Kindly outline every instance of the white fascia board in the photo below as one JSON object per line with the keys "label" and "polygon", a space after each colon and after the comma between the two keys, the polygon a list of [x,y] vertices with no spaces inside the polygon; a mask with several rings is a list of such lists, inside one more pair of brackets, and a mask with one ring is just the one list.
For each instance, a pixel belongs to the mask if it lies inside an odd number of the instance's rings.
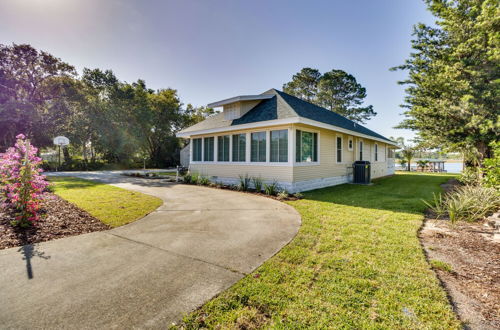
{"label": "white fascia board", "polygon": [[208,104],[207,107],[214,108],[233,103],[237,102],[246,101],[260,100],[269,99],[275,96],[271,94],[263,94],[261,95],[242,95],[219,101]]}
{"label": "white fascia board", "polygon": [[393,142],[379,138],[373,136],[360,133],[350,130],[338,127],[333,125],[327,124],[304,118],[300,118],[300,123],[318,127],[336,131],[343,133],[360,137],[373,140],[382,142],[387,144],[391,144],[396,146],[397,144]]}
{"label": "white fascia board", "polygon": [[195,131],[187,132],[178,132],[175,136],[188,138],[194,135],[212,134],[214,133],[225,132],[248,129],[289,124],[303,124],[335,131],[354,136],[360,137],[385,143],[397,146],[396,143],[369,135],[363,134],[336,126],[300,117],[292,117],[294,118],[279,119],[239,125]]}

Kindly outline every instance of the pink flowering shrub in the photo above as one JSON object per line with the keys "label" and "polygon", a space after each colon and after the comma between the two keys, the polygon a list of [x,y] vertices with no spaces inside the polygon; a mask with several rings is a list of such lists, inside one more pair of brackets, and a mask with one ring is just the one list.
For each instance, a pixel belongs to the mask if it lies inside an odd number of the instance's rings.
{"label": "pink flowering shrub", "polygon": [[12,224],[26,227],[34,224],[40,219],[39,210],[43,191],[49,184],[41,173],[43,171],[40,167],[42,160],[36,156],[38,150],[27,140],[23,134],[18,134],[15,146],[10,148],[4,153],[0,155],[0,200],[3,201],[3,206],[12,208],[16,213],[16,219]]}

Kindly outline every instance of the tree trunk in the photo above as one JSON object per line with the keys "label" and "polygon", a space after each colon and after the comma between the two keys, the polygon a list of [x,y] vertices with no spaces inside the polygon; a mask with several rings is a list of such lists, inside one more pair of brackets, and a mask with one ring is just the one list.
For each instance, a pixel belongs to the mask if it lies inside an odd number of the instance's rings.
{"label": "tree trunk", "polygon": [[485,158],[489,158],[492,156],[491,153],[491,148],[485,143],[481,141],[477,143],[476,146],[478,153],[478,157],[479,167],[481,167],[483,166],[483,162]]}

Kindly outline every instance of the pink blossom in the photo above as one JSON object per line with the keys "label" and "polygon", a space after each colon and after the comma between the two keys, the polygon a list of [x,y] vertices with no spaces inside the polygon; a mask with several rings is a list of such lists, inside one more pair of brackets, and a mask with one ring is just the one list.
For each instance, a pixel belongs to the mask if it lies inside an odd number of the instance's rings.
{"label": "pink blossom", "polygon": [[38,149],[32,146],[23,134],[18,134],[18,139],[14,147],[9,148],[6,152],[0,155],[0,202],[4,205],[11,207],[19,213],[15,220],[20,224],[32,224],[40,219],[38,213],[42,197],[42,193],[49,184],[41,173],[40,165],[42,161],[36,154]]}

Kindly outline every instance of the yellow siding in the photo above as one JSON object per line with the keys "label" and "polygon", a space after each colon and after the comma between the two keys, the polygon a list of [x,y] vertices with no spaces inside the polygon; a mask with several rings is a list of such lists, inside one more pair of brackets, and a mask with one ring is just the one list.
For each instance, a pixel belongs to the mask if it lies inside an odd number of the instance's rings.
{"label": "yellow siding", "polygon": [[288,166],[258,165],[253,165],[237,164],[231,163],[233,164],[194,164],[190,165],[190,170],[205,176],[214,176],[222,178],[239,178],[239,175],[243,175],[247,174],[253,177],[260,177],[264,180],[272,181],[275,180],[288,182],[292,182],[292,168]]}
{"label": "yellow siding", "polygon": [[[359,141],[363,140],[363,160],[367,160],[371,162],[372,166],[372,178],[385,176],[387,172],[386,151],[387,145],[381,142],[377,142],[364,138],[360,138],[337,132],[305,125],[294,125],[294,128],[318,132],[320,144],[319,157],[319,165],[312,164],[310,165],[296,166],[293,168],[294,182],[323,178],[343,176],[353,172],[347,168],[352,167],[353,161],[358,160],[359,150]],[[343,138],[343,159],[341,164],[337,163],[336,158],[336,137],[339,136]],[[375,162],[374,143],[378,143],[378,149],[379,161]],[[348,139],[353,138],[353,151],[348,151]]]}
{"label": "yellow siding", "polygon": [[[300,124],[290,125],[270,126],[265,128],[241,130],[222,133],[193,136],[193,138],[228,135],[282,129],[292,129],[289,139],[295,149],[295,128],[319,133],[319,164],[295,163],[295,150],[288,154],[292,156],[288,164],[277,165],[272,163],[264,164],[215,162],[211,163],[190,163],[190,170],[205,176],[236,179],[241,175],[249,174],[249,176],[260,177],[264,180],[276,180],[284,182],[297,182],[325,178],[344,176],[352,173],[352,162],[359,159],[359,141],[363,140],[363,159],[372,162],[372,179],[387,175],[388,164],[393,160],[387,158],[387,144],[371,140],[316,127]],[[337,136],[342,137],[342,163],[337,163],[336,140]],[[378,143],[378,161],[375,162],[374,143]],[[353,142],[353,148],[349,151],[348,144],[350,138]]]}
{"label": "yellow siding", "polygon": [[343,137],[343,156],[352,157],[352,152],[348,152],[347,139],[347,135],[329,130],[317,128],[311,126],[301,125],[294,125],[294,128],[309,131],[318,132],[319,148],[319,164],[311,164],[303,163],[293,168],[294,178],[294,182],[338,176],[342,176],[347,174],[347,166],[351,164],[351,161],[347,162],[347,158],[340,164],[336,162],[336,137],[339,136]]}
{"label": "yellow siding", "polygon": [[[271,181],[275,180],[288,182],[292,182],[293,178],[292,171],[292,167],[281,164],[277,165],[272,163],[265,165],[257,164],[218,162],[200,164],[192,163],[190,165],[190,171],[206,176],[213,177],[238,179],[240,175],[247,175],[254,177],[260,177],[264,180]],[[271,126],[263,128],[240,130],[222,133],[212,134],[193,136],[192,138],[206,137],[239,134],[272,130],[280,130],[290,128],[290,125],[280,125],[276,126]],[[251,143],[247,140],[247,144]]]}

